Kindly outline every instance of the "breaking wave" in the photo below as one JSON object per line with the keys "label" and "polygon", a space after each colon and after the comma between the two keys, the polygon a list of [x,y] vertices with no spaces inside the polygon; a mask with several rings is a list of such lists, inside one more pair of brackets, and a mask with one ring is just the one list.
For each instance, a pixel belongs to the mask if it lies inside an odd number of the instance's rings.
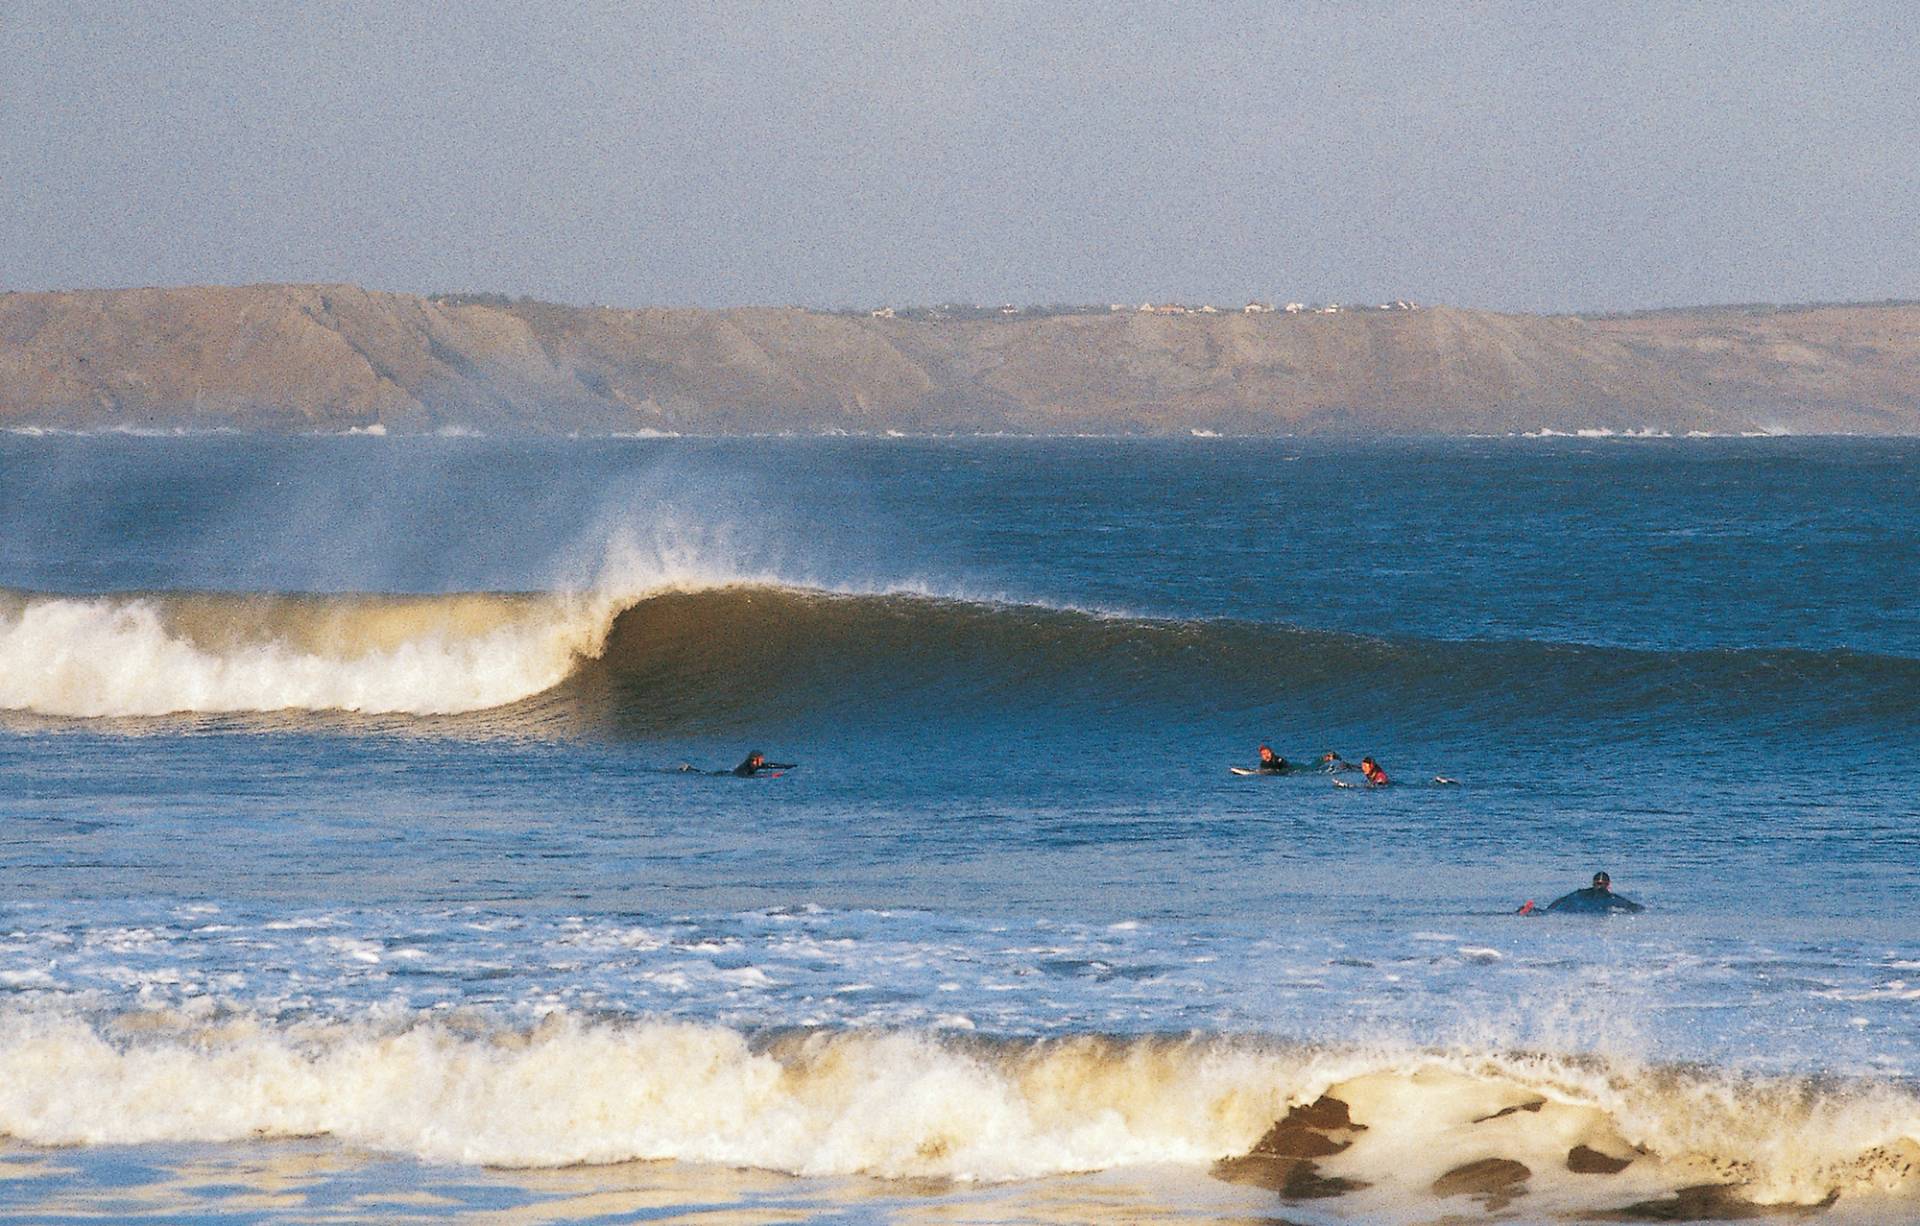
{"label": "breaking wave", "polygon": [[1382,1213],[1455,1193],[1530,1199],[1537,1209],[1639,1203],[1706,1186],[1752,1205],[1811,1204],[1848,1196],[1914,1197],[1920,1180],[1920,1099],[1911,1088],[1738,1076],[1585,1057],[1298,1047],[1252,1037],[987,1039],[922,1032],[808,1031],[750,1035],[723,1026],[551,1015],[528,1029],[469,1015],[307,1023],[145,1011],[92,1020],[60,1010],[12,1011],[0,1029],[0,1134],[42,1145],[209,1141],[320,1135],[433,1161],[531,1167],[668,1159],[820,1175],[998,1181],[1156,1164],[1196,1167]]}
{"label": "breaking wave", "polygon": [[0,707],[40,714],[89,718],[295,710],[436,714],[477,711],[510,703],[560,684],[581,659],[599,653],[614,609],[603,597],[472,595],[429,597],[142,594],[84,597],[0,593]]}
{"label": "breaking wave", "polygon": [[933,700],[945,713],[1073,710],[1202,720],[1349,708],[1388,712],[1432,724],[1464,719],[1509,726],[1661,724],[1681,715],[1772,722],[1796,727],[1910,730],[1920,712],[1920,661],[1841,650],[1752,649],[1667,652],[1545,643],[1391,639],[1244,621],[1157,619],[902,592],[846,593],[765,583],[667,584],[636,593],[476,593],[424,596],[137,593],[85,597],[0,591],[0,709],[59,717],[98,718],[231,713],[318,712],[553,720],[659,733],[724,729],[767,718],[867,719]]}

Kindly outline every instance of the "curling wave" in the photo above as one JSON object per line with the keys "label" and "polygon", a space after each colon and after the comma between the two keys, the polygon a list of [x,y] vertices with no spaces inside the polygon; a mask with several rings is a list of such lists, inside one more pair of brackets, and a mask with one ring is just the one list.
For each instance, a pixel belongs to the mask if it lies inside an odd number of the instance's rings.
{"label": "curling wave", "polygon": [[1154,1164],[1211,1168],[1223,1178],[1268,1180],[1282,1193],[1341,1197],[1356,1210],[1385,1213],[1460,1194],[1515,1199],[1555,1212],[1643,1203],[1704,1186],[1748,1204],[1813,1204],[1837,1198],[1920,1198],[1920,1100],[1910,1088],[1743,1078],[1709,1070],[1641,1067],[1597,1058],[1312,1048],[1247,1037],[988,1039],[915,1033],[816,1031],[750,1036],[721,1026],[552,1015],[529,1029],[474,1016],[296,1023],[141,1012],[90,1020],[66,1011],[15,1011],[0,1025],[0,1133],[34,1144],[230,1141],[317,1134],[435,1161],[533,1167],[664,1158],[789,1172],[996,1181]]}
{"label": "curling wave", "polygon": [[557,710],[573,722],[655,734],[723,730],[769,719],[889,718],[906,704],[935,702],[946,713],[1083,710],[1198,719],[1314,715],[1346,708],[1440,724],[1461,719],[1524,727],[1559,720],[1592,728],[1668,722],[1680,715],[1901,733],[1920,719],[1920,661],[1841,650],[1760,649],[1665,652],[1531,642],[1472,642],[1382,638],[1244,621],[1154,619],[897,592],[848,593],[756,583],[571,594],[475,593],[432,596],[181,594],[69,596],[0,591],[0,709],[83,718],[199,713],[331,711],[428,716],[494,711],[506,720],[550,720]]}

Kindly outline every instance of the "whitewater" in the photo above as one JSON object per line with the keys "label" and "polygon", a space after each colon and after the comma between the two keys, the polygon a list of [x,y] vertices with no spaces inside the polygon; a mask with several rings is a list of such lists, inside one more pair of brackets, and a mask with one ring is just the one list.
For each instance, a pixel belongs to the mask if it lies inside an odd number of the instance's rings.
{"label": "whitewater", "polygon": [[[1236,440],[613,440],[108,438],[0,438],[0,729],[0,1220],[644,1220],[720,1211],[744,1220],[1664,1221],[1791,1213],[1844,1222],[1910,1221],[1920,1209],[1920,950],[1913,924],[1920,717],[1920,451],[1905,443],[1793,439],[1550,438],[1346,445]],[[1515,916],[1604,870],[1648,911],[1605,921]],[[1312,765],[1327,751],[1379,757],[1394,786],[1353,790]],[[1227,774],[1265,741],[1308,770],[1257,780]],[[723,773],[753,747],[798,769],[747,781]]]}

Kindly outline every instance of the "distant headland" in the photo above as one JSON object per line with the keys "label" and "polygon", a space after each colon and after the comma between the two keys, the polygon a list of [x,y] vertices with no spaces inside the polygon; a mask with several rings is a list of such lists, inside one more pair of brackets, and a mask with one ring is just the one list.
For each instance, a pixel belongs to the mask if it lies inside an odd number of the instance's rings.
{"label": "distant headland", "polygon": [[1839,433],[1920,436],[1920,303],[1710,307],[1600,316],[1530,316],[1411,304],[1103,304],[1098,306],[665,309],[578,307],[487,294],[403,295],[340,285],[259,285],[0,294],[0,430],[235,429],[280,432],[623,434],[636,433],[1421,434],[1485,434],[1593,430],[1623,433]]}

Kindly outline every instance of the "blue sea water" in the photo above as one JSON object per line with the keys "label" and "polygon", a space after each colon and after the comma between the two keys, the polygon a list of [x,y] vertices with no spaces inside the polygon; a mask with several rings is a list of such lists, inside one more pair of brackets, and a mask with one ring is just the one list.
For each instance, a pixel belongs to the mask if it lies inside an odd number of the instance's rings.
{"label": "blue sea water", "polygon": [[[742,1220],[1429,1220],[1452,1211],[1537,1221],[1658,1204],[1691,1186],[1877,1222],[1920,1213],[1920,736],[1920,444],[1861,440],[580,440],[9,437],[0,440],[0,1123],[0,1219],[107,1212],[244,1220],[520,1215],[529,1220],[641,1220],[725,1205]],[[1356,1186],[1318,1197],[1214,1177],[1278,1117],[1327,1093],[1367,1129],[1318,1169]],[[1599,921],[1512,914],[1580,886],[1599,868],[1648,911]],[[1489,1156],[1522,1163],[1527,1195],[1450,1197],[1437,1177]],[[1315,766],[1323,752],[1377,756],[1395,782],[1374,790]],[[1275,779],[1231,776],[1264,741],[1307,769]],[[1634,1160],[1618,1177],[1568,1174],[1574,1144]],[[772,779],[718,775],[753,747],[799,767]]]}

